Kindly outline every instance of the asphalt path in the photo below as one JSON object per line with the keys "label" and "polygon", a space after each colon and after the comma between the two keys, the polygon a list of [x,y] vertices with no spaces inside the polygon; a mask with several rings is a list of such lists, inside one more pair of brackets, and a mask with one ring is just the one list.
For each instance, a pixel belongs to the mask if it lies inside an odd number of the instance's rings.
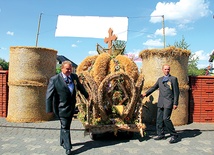
{"label": "asphalt path", "polygon": [[[116,136],[112,133],[106,133],[98,136],[96,140],[91,139],[88,133],[86,133],[84,128],[80,121],[76,119],[74,119],[71,126],[71,136],[73,147],[72,154],[93,155],[105,155],[109,154],[116,155],[128,155],[132,154],[141,155],[166,155],[170,154],[177,155],[214,155],[214,123],[193,123],[185,125],[175,127],[177,132],[179,133],[179,139],[178,143],[173,144],[169,144],[170,138],[168,133],[167,136],[167,140],[154,141],[155,133],[155,127],[152,125],[147,125],[146,133],[146,137],[141,137],[139,133],[134,133],[133,137],[127,136],[127,133],[120,133]],[[15,123],[7,122],[5,118],[0,118],[0,154],[3,155],[61,155],[65,154],[65,150],[59,145],[60,124],[58,120],[51,121],[39,123]]]}

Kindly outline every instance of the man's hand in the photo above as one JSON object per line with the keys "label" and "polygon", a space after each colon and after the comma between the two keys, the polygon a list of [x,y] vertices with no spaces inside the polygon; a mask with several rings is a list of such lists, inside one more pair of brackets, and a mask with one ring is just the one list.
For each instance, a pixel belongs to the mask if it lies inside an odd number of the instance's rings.
{"label": "man's hand", "polygon": [[141,95],[142,100],[146,95],[146,93],[144,93],[142,94]]}
{"label": "man's hand", "polygon": [[176,110],[177,109],[177,105],[173,105],[173,110]]}

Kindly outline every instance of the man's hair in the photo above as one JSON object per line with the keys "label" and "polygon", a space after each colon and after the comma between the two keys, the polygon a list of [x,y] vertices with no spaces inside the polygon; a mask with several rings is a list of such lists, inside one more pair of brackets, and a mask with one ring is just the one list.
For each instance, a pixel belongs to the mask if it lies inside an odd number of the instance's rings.
{"label": "man's hair", "polygon": [[164,66],[168,66],[170,69],[170,65],[166,64],[165,63],[162,67],[163,70]]}
{"label": "man's hair", "polygon": [[72,66],[72,63],[69,61],[63,61],[61,67],[62,69],[66,63],[67,64],[68,64]]}

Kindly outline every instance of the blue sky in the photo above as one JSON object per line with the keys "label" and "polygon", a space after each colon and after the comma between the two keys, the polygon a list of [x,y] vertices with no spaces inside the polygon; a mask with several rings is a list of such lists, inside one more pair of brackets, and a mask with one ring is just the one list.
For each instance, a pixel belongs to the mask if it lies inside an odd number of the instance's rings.
{"label": "blue sky", "polygon": [[198,65],[199,69],[209,65],[209,56],[214,49],[214,44],[213,40],[214,32],[214,17],[213,19],[214,4],[212,0],[167,0],[163,1],[157,0],[109,0],[107,1],[95,0],[15,0],[0,0],[0,57],[8,61],[9,61],[10,46],[36,46],[36,38],[40,13],[43,13],[41,17],[40,33],[38,39],[38,47],[52,48],[58,51],[58,55],[64,55],[78,65],[88,56],[96,53],[96,45],[97,43],[106,48],[108,45],[104,43],[104,39],[70,37],[55,37],[55,33],[58,15],[83,16],[119,17],[128,17],[128,38],[126,46],[126,52],[134,54],[137,56],[140,51],[149,48],[163,48],[162,21],[162,15],[164,15],[166,45],[173,45],[175,41],[180,41],[183,35],[190,48],[191,52],[196,54],[200,58]]}

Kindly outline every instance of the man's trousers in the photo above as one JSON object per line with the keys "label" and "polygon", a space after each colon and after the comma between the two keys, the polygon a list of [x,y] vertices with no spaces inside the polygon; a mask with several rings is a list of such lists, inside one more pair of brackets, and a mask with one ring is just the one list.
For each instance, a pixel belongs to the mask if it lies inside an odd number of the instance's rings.
{"label": "man's trousers", "polygon": [[61,127],[60,134],[60,145],[63,146],[67,151],[67,149],[71,149],[72,147],[71,140],[70,131],[70,127],[72,119],[72,117],[70,118],[60,118]]}

